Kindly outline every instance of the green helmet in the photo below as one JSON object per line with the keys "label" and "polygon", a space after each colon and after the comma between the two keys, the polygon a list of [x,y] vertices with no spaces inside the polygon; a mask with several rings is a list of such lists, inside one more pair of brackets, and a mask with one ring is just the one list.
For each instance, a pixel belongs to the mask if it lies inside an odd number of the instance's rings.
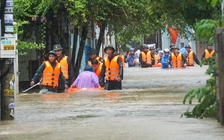
{"label": "green helmet", "polygon": [[144,44],[143,46],[143,50],[144,48],[149,49],[149,47],[148,46]]}
{"label": "green helmet", "polygon": [[63,49],[60,44],[56,44],[55,46],[54,44],[53,50],[55,51],[59,50],[63,50]]}
{"label": "green helmet", "polygon": [[107,52],[105,51],[109,48],[113,50],[113,52],[115,52],[115,48],[111,45],[106,46],[104,49],[105,54]]}
{"label": "green helmet", "polygon": [[179,51],[179,47],[175,46],[174,45],[171,49],[173,50],[178,49]]}
{"label": "green helmet", "polygon": [[51,54],[55,55],[57,58],[57,55],[55,51],[53,50],[51,50],[48,54],[48,56]]}
{"label": "green helmet", "polygon": [[155,46],[152,46],[148,49],[151,50],[155,50]]}

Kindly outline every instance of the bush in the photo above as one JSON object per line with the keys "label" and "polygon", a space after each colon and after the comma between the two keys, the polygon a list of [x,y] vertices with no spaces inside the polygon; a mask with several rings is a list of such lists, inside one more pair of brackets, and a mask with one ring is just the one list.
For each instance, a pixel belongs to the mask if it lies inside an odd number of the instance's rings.
{"label": "bush", "polygon": [[215,59],[214,55],[213,57],[208,59],[204,59],[201,63],[201,67],[203,63],[206,62],[210,64],[207,70],[206,69],[206,74],[212,76],[207,80],[206,81],[206,85],[202,87],[197,89],[193,89],[188,92],[185,96],[183,102],[184,105],[188,99],[189,104],[192,104],[193,99],[195,98],[198,100],[198,104],[194,107],[192,111],[187,110],[187,111],[182,114],[181,117],[185,116],[188,117],[195,118],[212,117],[216,117],[216,104],[217,106],[216,99],[216,79],[215,81],[216,74],[215,70],[216,68]]}

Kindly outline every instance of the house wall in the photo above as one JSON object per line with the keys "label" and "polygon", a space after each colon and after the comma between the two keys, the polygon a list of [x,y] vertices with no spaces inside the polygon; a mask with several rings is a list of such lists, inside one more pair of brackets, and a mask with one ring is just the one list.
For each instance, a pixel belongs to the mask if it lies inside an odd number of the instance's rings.
{"label": "house wall", "polygon": [[[180,48],[187,46],[185,45],[190,45],[192,49],[196,54],[196,55],[200,56],[203,54],[201,54],[203,49],[198,48],[196,47],[200,47],[200,44],[196,43],[196,41],[195,40],[191,40],[189,37],[189,39],[178,37],[175,45]],[[162,49],[169,48],[170,44],[171,45],[170,41],[170,37],[168,32],[166,29],[162,34]]]}

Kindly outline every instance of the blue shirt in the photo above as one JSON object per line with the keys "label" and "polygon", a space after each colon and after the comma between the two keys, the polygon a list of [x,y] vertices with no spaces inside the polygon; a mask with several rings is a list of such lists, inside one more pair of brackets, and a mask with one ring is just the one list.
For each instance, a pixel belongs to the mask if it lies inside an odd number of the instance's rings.
{"label": "blue shirt", "polygon": [[184,48],[182,48],[178,51],[181,52],[184,56],[186,58],[188,53],[186,49]]}
{"label": "blue shirt", "polygon": [[169,68],[169,63],[168,63],[170,59],[170,55],[163,55],[162,60],[161,64],[162,62],[162,68]]}
{"label": "blue shirt", "polygon": [[126,60],[125,60],[128,64],[129,67],[131,67],[135,66],[134,63],[135,58],[136,60],[136,55],[134,54],[129,54],[131,55],[127,56]]}

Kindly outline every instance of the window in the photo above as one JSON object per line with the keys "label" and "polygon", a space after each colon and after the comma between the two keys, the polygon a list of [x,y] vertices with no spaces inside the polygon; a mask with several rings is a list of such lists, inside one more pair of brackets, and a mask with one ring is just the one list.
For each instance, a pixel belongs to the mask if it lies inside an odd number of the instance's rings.
{"label": "window", "polygon": [[181,43],[181,48],[184,48],[184,43]]}

